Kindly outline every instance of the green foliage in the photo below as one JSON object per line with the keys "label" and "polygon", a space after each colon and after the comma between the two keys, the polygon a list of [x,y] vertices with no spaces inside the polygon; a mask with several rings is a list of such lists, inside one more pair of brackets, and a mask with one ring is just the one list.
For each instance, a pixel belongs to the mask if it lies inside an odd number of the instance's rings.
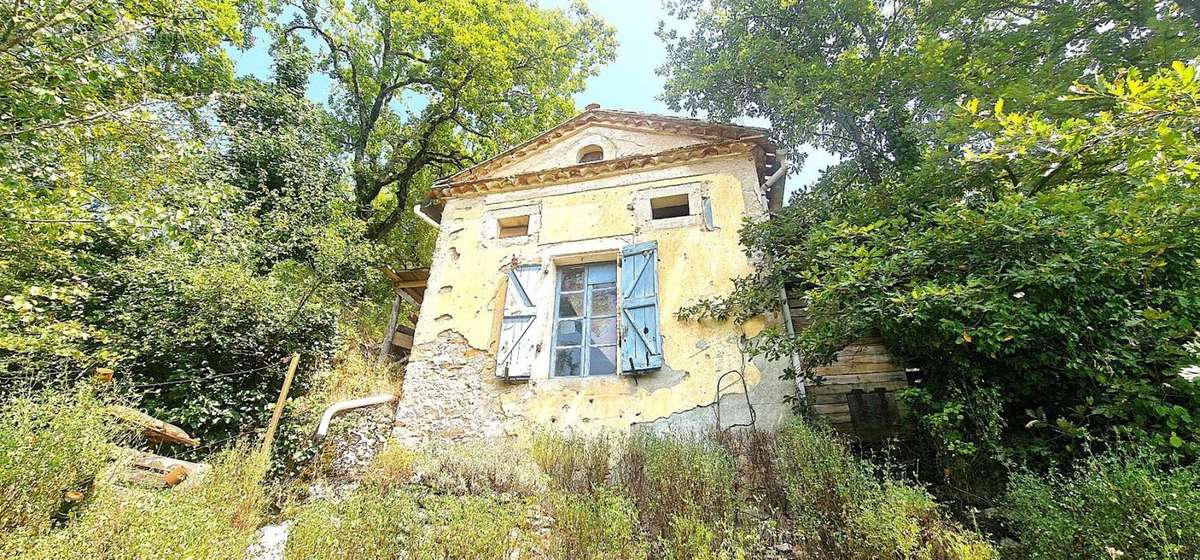
{"label": "green foliage", "polygon": [[959,529],[942,514],[930,495],[922,488],[880,472],[872,465],[857,457],[827,428],[814,427],[802,422],[792,422],[779,434],[776,467],[787,498],[789,525],[796,541],[793,546],[813,558],[880,558],[981,560],[995,558],[996,554],[990,545],[976,534]]}
{"label": "green foliage", "polygon": [[484,159],[557,123],[574,111],[571,95],[583,89],[585,79],[614,56],[613,31],[579,3],[570,12],[543,9],[522,0],[450,0],[433,4],[417,0],[356,0],[328,3],[311,0],[293,0],[280,3],[293,9],[294,20],[276,26],[278,49],[305,49],[305,36],[321,46],[315,57],[335,86],[330,100],[338,136],[350,161],[358,217],[370,222],[368,237],[387,240],[394,227],[415,223],[410,195],[422,194],[434,179]]}
{"label": "green foliage", "polygon": [[526,506],[521,502],[502,502],[494,498],[473,496],[447,497],[403,492],[386,492],[376,488],[361,488],[342,500],[317,502],[298,507],[295,524],[290,533],[284,558],[359,559],[390,559],[401,557],[417,559],[460,558],[466,560],[505,560],[513,551],[528,548],[523,529]]}
{"label": "green foliage", "polygon": [[362,478],[364,483],[370,485],[384,489],[396,488],[411,482],[416,472],[415,467],[420,455],[408,448],[393,441],[389,441],[381,451],[376,455]]}
{"label": "green foliage", "polygon": [[319,501],[299,507],[294,516],[294,525],[289,532],[285,558],[299,558],[389,560],[397,558],[409,543],[417,539],[415,532],[420,530],[416,503],[413,497],[403,493],[390,493],[371,488],[362,488],[343,500],[333,501]]}
{"label": "green foliage", "polygon": [[1200,466],[1175,466],[1153,451],[1143,447],[1089,458],[1081,462],[1072,474],[1053,473],[1041,476],[1026,472],[1016,477],[1011,486],[1004,514],[1020,546],[1013,552],[1015,557],[1034,559],[1130,558],[1169,559],[1193,558],[1200,554],[1200,537],[1194,529],[1200,521]]}
{"label": "green foliage", "polygon": [[262,465],[253,459],[251,447],[235,445],[215,457],[208,472],[198,482],[167,492],[126,490],[110,486],[99,486],[96,497],[68,527],[40,541],[20,558],[155,559],[193,558],[240,559],[254,540],[258,526],[265,520],[265,493],[261,485]]}
{"label": "green foliage", "polygon": [[[685,24],[659,32],[668,47],[665,100],[672,108],[706,112],[723,120],[743,116],[767,118],[786,147],[817,146],[839,155],[845,162],[825,175],[823,182],[835,190],[848,173],[861,173],[877,183],[893,168],[907,169],[923,160],[925,150],[937,151],[962,141],[968,132],[946,121],[961,98],[1001,98],[1022,109],[1034,107],[1059,116],[1074,112],[1055,97],[1077,79],[1126,67],[1154,67],[1200,55],[1200,13],[1188,2],[1135,1],[1116,3],[1099,0],[1016,4],[1002,0],[914,0],[897,2],[788,0],[674,0],[667,5]],[[805,150],[795,150],[794,158],[802,162]]]}
{"label": "green foliage", "polygon": [[104,413],[104,404],[92,390],[80,389],[73,392],[49,391],[10,400],[0,410],[0,551],[6,549],[8,541],[41,536],[49,532],[52,515],[58,511],[67,491],[89,491],[93,481],[116,451],[114,444],[123,435],[114,418]]}
{"label": "green foliage", "polygon": [[[758,351],[779,356],[799,352],[810,367],[829,361],[843,345],[877,330],[921,381],[903,395],[933,456],[922,464],[934,480],[1002,482],[1006,466],[1014,462],[1046,467],[1052,458],[1082,453],[1088,440],[1120,432],[1174,454],[1195,457],[1200,429],[1200,388],[1178,374],[1198,359],[1190,349],[1200,323],[1200,285],[1193,271],[1200,255],[1198,138],[1194,135],[1200,89],[1193,67],[1178,64],[1147,77],[1134,70],[1092,86],[1077,85],[1067,100],[1106,110],[1063,120],[1005,111],[1002,102],[983,112],[975,101],[966,102],[959,115],[974,128],[976,137],[957,160],[924,164],[880,184],[860,183],[832,198],[819,191],[802,197],[773,221],[746,227],[744,243],[772,264],[746,283],[745,293],[786,284],[806,306],[811,325],[793,338],[775,335]],[[750,298],[747,307],[754,312],[775,302]]]}
{"label": "green foliage", "polygon": [[554,521],[545,543],[544,550],[548,557],[572,560],[636,560],[646,558],[648,549],[638,529],[638,513],[631,500],[610,490],[597,488],[595,493],[551,493],[548,499],[548,513]]}
{"label": "green foliage", "polygon": [[586,436],[574,433],[564,433],[546,430],[535,434],[531,446],[530,453],[533,459],[548,476],[556,488],[577,493],[590,491],[606,483],[609,479],[613,452],[619,443],[615,435],[605,434]]}
{"label": "green foliage", "polygon": [[731,525],[742,502],[736,491],[735,483],[737,472],[734,458],[724,449],[708,438],[682,436],[674,437],[657,435],[647,432],[634,432],[620,451],[613,474],[614,483],[631,497],[639,510],[641,525],[656,536],[670,533],[674,517],[683,517],[706,520],[714,525]]}
{"label": "green foliage", "polygon": [[113,119],[137,118],[138,110],[165,100],[189,98],[193,106],[205,95],[227,84],[232,76],[232,63],[222,47],[226,41],[241,42],[243,38],[237,1],[105,0],[86,2],[59,0],[29,3],[13,0],[0,1],[0,119],[0,141],[6,144],[15,139],[34,141],[28,146],[39,148],[40,132],[57,129],[69,135],[71,125]]}
{"label": "green foliage", "polygon": [[534,495],[544,493],[548,485],[548,478],[538,467],[526,451],[503,441],[475,440],[424,450],[416,464],[416,473],[421,482],[440,491],[457,494],[482,494],[495,493],[525,495]]}

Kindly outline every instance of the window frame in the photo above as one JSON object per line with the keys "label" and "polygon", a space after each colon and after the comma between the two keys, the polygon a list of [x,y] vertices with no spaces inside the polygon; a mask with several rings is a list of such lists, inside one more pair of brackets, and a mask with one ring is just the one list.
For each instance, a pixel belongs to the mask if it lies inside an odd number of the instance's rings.
{"label": "window frame", "polygon": [[[621,355],[620,332],[621,295],[620,286],[620,260],[598,260],[560,265],[556,267],[554,278],[553,304],[550,324],[551,334],[549,377],[553,379],[581,379],[593,377],[609,378],[621,375],[620,359]],[[561,375],[557,372],[559,344],[559,331],[560,321],[577,320],[581,324],[579,344],[566,346],[563,348],[578,348],[580,353],[580,375]],[[589,281],[591,268],[611,266],[613,271],[612,289],[614,293],[614,307],[611,315],[593,316],[592,302],[595,288]],[[583,314],[576,317],[560,317],[560,310],[563,293],[562,282],[564,274],[573,269],[583,269],[583,288],[578,291],[565,291],[566,294],[583,293]],[[594,374],[590,372],[591,352],[593,348],[611,348],[613,353],[613,371]],[[592,321],[609,319],[613,321],[614,337],[613,342],[597,345],[592,344]]]}

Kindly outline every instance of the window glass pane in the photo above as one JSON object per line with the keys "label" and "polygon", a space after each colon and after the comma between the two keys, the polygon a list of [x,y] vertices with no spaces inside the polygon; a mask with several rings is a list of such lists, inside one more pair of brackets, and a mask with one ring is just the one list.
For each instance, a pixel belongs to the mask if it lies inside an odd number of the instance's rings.
{"label": "window glass pane", "polygon": [[588,284],[595,285],[605,283],[614,283],[616,280],[616,267],[615,263],[603,263],[588,266]]}
{"label": "window glass pane", "polygon": [[560,291],[578,291],[583,289],[584,285],[584,267],[570,267],[568,268],[562,268],[560,272]]}
{"label": "window glass pane", "polygon": [[581,348],[570,348],[568,349],[556,349],[555,354],[555,376],[579,376],[582,370],[581,355]]}
{"label": "window glass pane", "polygon": [[582,320],[576,319],[559,321],[558,326],[557,340],[556,341],[557,346],[579,346],[582,342]]}
{"label": "window glass pane", "polygon": [[615,288],[606,288],[604,289],[593,289],[591,303],[591,316],[596,317],[616,314],[617,295]]}
{"label": "window glass pane", "polygon": [[616,342],[617,320],[616,316],[602,319],[593,319],[590,324],[590,343],[595,344],[613,344]]}
{"label": "window glass pane", "polygon": [[605,375],[615,373],[616,346],[609,346],[607,347],[591,347],[590,351],[588,371],[588,375]]}
{"label": "window glass pane", "polygon": [[573,294],[560,294],[559,301],[559,317],[582,317],[584,310],[584,293],[575,293]]}

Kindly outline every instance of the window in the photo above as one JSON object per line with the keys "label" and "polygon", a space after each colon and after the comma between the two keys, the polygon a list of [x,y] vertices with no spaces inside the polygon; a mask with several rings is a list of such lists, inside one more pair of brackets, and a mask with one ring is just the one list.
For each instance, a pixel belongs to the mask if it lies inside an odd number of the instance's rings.
{"label": "window", "polygon": [[653,220],[689,216],[689,198],[687,193],[654,198],[650,199],[651,217]]}
{"label": "window", "polygon": [[616,262],[563,266],[559,269],[557,281],[552,371],[554,376],[569,377],[607,375],[616,373],[617,351],[617,309]]}
{"label": "window", "polygon": [[529,234],[530,215],[520,215],[516,216],[497,218],[498,229],[497,238],[503,238],[521,237]]}
{"label": "window", "polygon": [[591,145],[583,147],[579,152],[578,159],[578,163],[587,163],[600,161],[604,159],[604,153],[602,148],[597,145]]}

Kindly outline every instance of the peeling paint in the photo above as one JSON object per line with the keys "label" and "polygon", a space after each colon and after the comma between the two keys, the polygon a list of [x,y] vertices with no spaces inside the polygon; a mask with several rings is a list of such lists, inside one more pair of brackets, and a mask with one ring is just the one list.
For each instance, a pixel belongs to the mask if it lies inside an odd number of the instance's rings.
{"label": "peeling paint", "polygon": [[[776,317],[761,317],[739,327],[727,323],[681,321],[674,312],[703,298],[728,294],[733,290],[733,279],[751,273],[754,265],[739,247],[738,231],[744,217],[759,218],[765,214],[754,160],[747,156],[699,161],[673,167],[531,189],[448,199],[443,220],[462,227],[440,233],[405,381],[405,401],[397,418],[398,434],[418,438],[422,421],[439,437],[528,432],[531,425],[553,425],[586,430],[622,429],[655,422],[699,422],[696,412],[714,404],[717,377],[729,370],[744,370],[749,390],[776,405],[795,389],[790,382],[777,382],[783,364],[744,361],[739,346],[740,336],[757,337]],[[541,332],[529,333],[541,342],[535,370],[529,382],[514,383],[495,378],[495,314],[503,267],[516,263],[542,265],[544,274],[555,275],[558,264],[570,259],[614,259],[623,245],[652,240],[659,242],[660,316],[665,366],[661,370],[635,377],[551,378],[550,348],[553,302],[544,302]],[[685,191],[710,198],[716,229],[708,230],[697,213],[669,224],[652,223],[647,205],[652,195]],[[585,130],[579,133],[580,142],[594,135],[607,135],[615,150],[654,150],[695,139],[658,134]],[[537,212],[539,227],[536,234],[495,243],[493,221],[499,208],[509,215],[515,207]],[[571,146],[552,148],[551,160],[573,154]],[[516,163],[509,167],[543,168],[546,162]],[[452,418],[461,418],[462,426],[448,428]],[[422,414],[436,415],[423,421]]]}

